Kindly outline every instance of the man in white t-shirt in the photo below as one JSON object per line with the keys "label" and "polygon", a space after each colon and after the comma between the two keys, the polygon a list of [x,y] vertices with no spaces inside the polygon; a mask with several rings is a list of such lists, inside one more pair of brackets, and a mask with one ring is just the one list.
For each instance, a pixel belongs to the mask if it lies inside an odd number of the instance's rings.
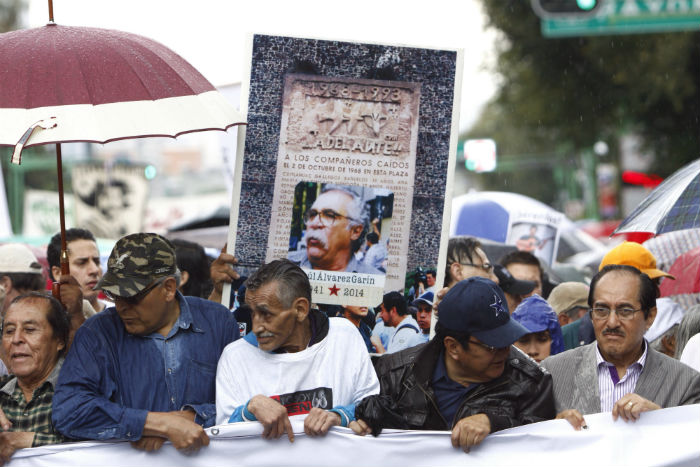
{"label": "man in white t-shirt", "polygon": [[304,422],[305,434],[312,436],[323,436],[334,425],[350,426],[354,422],[354,407],[362,398],[379,392],[379,384],[362,338],[352,323],[343,318],[328,318],[321,312],[310,309],[311,290],[307,275],[301,268],[287,260],[276,260],[261,267],[247,280],[246,302],[252,309],[252,333],[226,347],[218,363],[216,382],[216,423],[220,424],[228,422],[257,421],[264,425],[263,438],[280,438],[285,432],[292,442],[294,437],[288,415],[308,414]]}

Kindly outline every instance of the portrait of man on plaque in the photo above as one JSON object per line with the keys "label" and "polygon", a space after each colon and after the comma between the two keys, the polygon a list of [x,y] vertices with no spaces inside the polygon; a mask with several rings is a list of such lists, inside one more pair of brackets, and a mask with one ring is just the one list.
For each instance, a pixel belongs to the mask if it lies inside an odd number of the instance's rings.
{"label": "portrait of man on plaque", "polygon": [[295,190],[288,258],[305,269],[384,275],[387,269],[389,236],[394,196],[390,190],[377,188],[302,181],[296,185]]}

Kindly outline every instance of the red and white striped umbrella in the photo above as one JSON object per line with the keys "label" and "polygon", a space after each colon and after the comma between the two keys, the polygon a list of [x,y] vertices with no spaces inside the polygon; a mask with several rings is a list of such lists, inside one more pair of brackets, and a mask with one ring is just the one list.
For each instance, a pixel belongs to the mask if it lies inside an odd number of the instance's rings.
{"label": "red and white striped umbrella", "polygon": [[210,130],[225,130],[232,126],[244,123],[244,119],[200,73],[180,56],[161,44],[141,36],[118,31],[93,28],[61,26],[53,23],[52,2],[49,0],[50,23],[43,27],[0,34],[0,146],[15,146],[12,162],[20,164],[22,148],[30,146],[55,143],[58,169],[60,219],[62,239],[62,266],[67,275],[61,153],[60,142],[87,142],[104,143],[122,139],[159,136],[175,137],[185,133]]}
{"label": "red and white striped umbrella", "polygon": [[694,305],[700,303],[700,247],[696,247],[680,255],[669,269],[669,273],[675,276],[677,280],[662,280],[660,287],[660,293],[661,297],[669,297],[682,306],[685,310]]}

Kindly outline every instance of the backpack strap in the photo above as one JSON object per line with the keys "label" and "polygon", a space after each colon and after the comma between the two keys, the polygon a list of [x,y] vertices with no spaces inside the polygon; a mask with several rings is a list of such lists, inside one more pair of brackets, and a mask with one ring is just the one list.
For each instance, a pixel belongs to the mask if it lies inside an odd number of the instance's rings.
{"label": "backpack strap", "polygon": [[395,332],[396,333],[398,333],[401,329],[405,328],[409,328],[413,329],[416,333],[419,333],[419,329],[415,326],[409,323],[407,323],[400,326],[399,327]]}

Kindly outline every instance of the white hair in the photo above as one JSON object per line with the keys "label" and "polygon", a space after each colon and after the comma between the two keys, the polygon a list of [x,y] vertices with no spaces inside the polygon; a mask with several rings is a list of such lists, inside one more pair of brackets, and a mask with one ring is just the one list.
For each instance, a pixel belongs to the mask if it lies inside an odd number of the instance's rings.
{"label": "white hair", "polygon": [[321,190],[321,194],[331,191],[340,191],[351,197],[352,201],[348,210],[348,215],[349,221],[346,229],[349,230],[358,225],[362,227],[362,231],[359,237],[351,242],[351,250],[353,253],[359,250],[364,240],[365,235],[369,219],[369,209],[358,191],[358,188],[346,185],[330,184],[325,184]]}
{"label": "white hair", "polygon": [[332,184],[325,184],[321,191],[321,194],[331,191],[340,191],[350,196],[352,200],[348,210],[348,216],[350,221],[347,228],[349,229],[354,225],[362,225],[364,229],[367,224],[369,216],[369,210],[363,200],[361,195],[357,192],[357,188],[351,186]]}

